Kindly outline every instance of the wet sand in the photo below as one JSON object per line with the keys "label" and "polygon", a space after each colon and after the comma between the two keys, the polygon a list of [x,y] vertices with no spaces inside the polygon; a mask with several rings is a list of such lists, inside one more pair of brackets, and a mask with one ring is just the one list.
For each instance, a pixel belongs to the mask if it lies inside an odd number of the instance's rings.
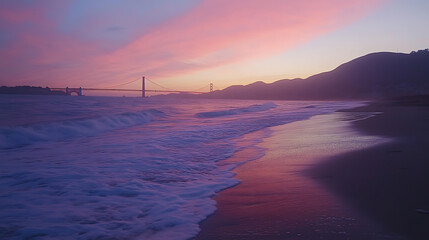
{"label": "wet sand", "polygon": [[[355,195],[348,195],[350,184],[367,187],[366,175],[368,163],[356,163],[360,168],[349,164],[347,158],[372,149],[385,147],[394,144],[390,138],[380,137],[381,133],[371,133],[369,128],[364,135],[359,123],[378,118],[384,114],[364,120],[354,121],[367,115],[360,112],[375,111],[371,108],[317,116],[307,120],[271,128],[273,134],[258,145],[265,148],[266,155],[259,159],[247,163],[235,169],[236,177],[243,183],[221,192],[215,197],[218,210],[201,223],[202,232],[194,239],[360,239],[404,239],[388,225],[368,212],[359,201],[350,200]],[[253,153],[248,149],[236,154],[236,159]],[[373,192],[360,189],[358,194],[369,195]],[[343,169],[343,165],[349,166]]]}
{"label": "wet sand", "polygon": [[[374,111],[383,113],[367,120],[354,122],[354,128],[363,133],[372,135],[389,136],[396,141],[360,151],[355,151],[330,158],[322,164],[309,169],[309,175],[318,178],[323,185],[340,199],[383,226],[390,231],[410,239],[429,239],[429,111],[428,105],[421,102],[408,102],[396,102],[374,103],[367,107],[359,108],[351,111]],[[324,179],[323,176],[330,176]]]}

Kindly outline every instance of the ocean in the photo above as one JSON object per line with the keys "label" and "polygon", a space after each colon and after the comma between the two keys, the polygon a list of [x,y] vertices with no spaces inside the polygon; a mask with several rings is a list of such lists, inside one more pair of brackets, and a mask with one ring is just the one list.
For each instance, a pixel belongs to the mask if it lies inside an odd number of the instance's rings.
{"label": "ocean", "polygon": [[[270,135],[270,127],[307,119],[315,115],[331,113],[340,109],[355,107],[362,104],[358,102],[216,100],[160,98],[80,97],[0,95],[0,239],[150,239],[190,239],[199,232],[199,223],[216,210],[216,202],[211,198],[216,192],[240,184],[231,171],[239,165],[263,156],[265,150],[257,145],[262,139]],[[232,163],[225,160],[244,148],[252,148],[255,153],[251,158]],[[253,140],[242,136],[256,131],[262,131]]]}

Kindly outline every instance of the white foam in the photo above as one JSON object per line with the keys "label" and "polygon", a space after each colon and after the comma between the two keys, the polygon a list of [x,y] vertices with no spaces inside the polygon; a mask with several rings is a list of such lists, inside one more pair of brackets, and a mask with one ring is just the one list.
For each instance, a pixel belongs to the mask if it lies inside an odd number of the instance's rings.
{"label": "white foam", "polygon": [[[102,117],[39,124],[12,127],[11,138],[2,139],[8,146],[24,142],[30,144],[21,148],[0,149],[0,210],[0,235],[7,239],[39,238],[48,239],[95,239],[99,238],[150,239],[188,239],[198,234],[200,222],[216,210],[216,203],[211,197],[217,192],[240,183],[230,170],[242,163],[264,155],[263,150],[254,146],[262,139],[241,138],[245,134],[273,126],[308,118],[316,114],[329,113],[348,104],[319,103],[316,108],[304,109],[307,103],[277,103],[275,108],[270,104],[251,103],[246,105],[241,102],[234,103],[233,109],[251,109],[258,108],[271,110],[255,111],[250,114],[236,114],[234,118],[195,118],[195,112],[189,112],[203,105],[210,112],[221,112],[228,100],[205,104],[190,102],[183,106],[169,103],[168,107],[177,109],[149,125],[143,125],[161,113],[154,111],[134,111],[130,114],[110,115],[110,111]],[[252,158],[233,163],[223,161],[242,148],[255,148],[255,154]],[[166,109],[155,104],[152,108]],[[116,106],[117,102],[105,103]],[[58,139],[67,139],[67,141],[54,141]]]}
{"label": "white foam", "polygon": [[162,115],[162,112],[155,110],[144,110],[144,111],[125,113],[114,115],[108,115],[90,118],[82,119],[69,120],[24,126],[4,127],[0,127],[0,148],[12,148],[26,145],[42,141],[55,141],[79,137],[91,136],[108,131],[125,128],[150,122],[154,117]]}
{"label": "white foam", "polygon": [[195,116],[197,117],[206,118],[220,117],[225,116],[235,115],[249,113],[265,111],[266,111],[274,108],[278,106],[274,103],[270,102],[262,104],[257,104],[245,107],[229,109],[227,110],[218,111],[206,112],[197,113]]}

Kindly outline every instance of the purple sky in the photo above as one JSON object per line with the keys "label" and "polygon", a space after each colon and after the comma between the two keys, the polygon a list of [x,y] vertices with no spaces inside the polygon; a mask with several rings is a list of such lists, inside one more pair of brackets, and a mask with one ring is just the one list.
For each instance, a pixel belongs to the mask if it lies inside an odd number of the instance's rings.
{"label": "purple sky", "polygon": [[[131,0],[124,1],[114,0],[95,1],[79,0],[1,0],[0,5],[0,85],[26,85],[60,87],[68,86],[101,87],[127,82],[145,75],[151,80],[174,89],[192,90],[213,82],[218,89],[234,84],[245,84],[259,80],[270,82],[283,78],[305,77],[323,71],[327,71],[348,60],[375,51],[394,51],[407,52],[428,47],[429,2],[422,0],[309,0],[305,1],[277,0],[266,1],[260,0],[156,0],[151,1]],[[138,83],[127,88],[139,88]]]}

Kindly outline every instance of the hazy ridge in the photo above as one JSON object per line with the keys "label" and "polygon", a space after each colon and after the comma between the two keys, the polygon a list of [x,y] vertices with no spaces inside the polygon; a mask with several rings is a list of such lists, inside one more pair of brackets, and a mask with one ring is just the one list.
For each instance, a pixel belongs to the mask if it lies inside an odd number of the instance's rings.
{"label": "hazy ridge", "polygon": [[247,85],[236,85],[208,94],[204,94],[204,97],[215,98],[248,99],[265,99],[308,100],[349,99],[368,99],[394,97],[410,95],[429,94],[429,51],[426,49],[408,54],[402,53],[383,52],[373,53],[360,57],[343,64],[331,71],[317,74],[305,79],[284,79],[268,84],[260,81]]}

